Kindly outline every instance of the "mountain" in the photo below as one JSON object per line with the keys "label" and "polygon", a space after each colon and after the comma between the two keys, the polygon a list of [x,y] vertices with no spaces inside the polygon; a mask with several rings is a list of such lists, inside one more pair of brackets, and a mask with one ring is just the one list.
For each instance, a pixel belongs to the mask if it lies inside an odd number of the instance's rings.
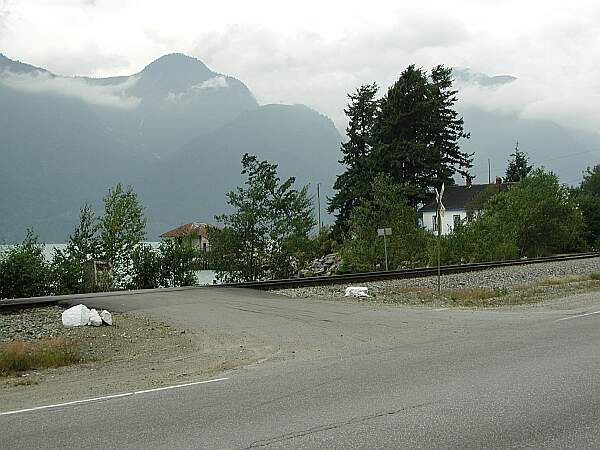
{"label": "mountain", "polygon": [[[195,138],[175,153],[155,164],[145,180],[139,180],[140,194],[148,208],[150,218],[177,218],[177,222],[154,221],[148,225],[150,233],[158,233],[176,225],[194,220],[200,217],[209,220],[216,214],[224,213],[226,200],[225,192],[232,190],[241,183],[241,154],[252,153],[261,159],[278,163],[281,178],[294,176],[300,185],[311,184],[313,194],[318,182],[323,188],[323,209],[325,196],[333,194],[331,188],[340,169],[338,162],[341,137],[330,119],[303,105],[278,105],[272,104],[242,113],[235,120],[223,127]],[[175,175],[171,177],[160,176],[166,173]]]}
{"label": "mountain", "polygon": [[0,55],[0,191],[0,243],[21,240],[27,227],[32,227],[47,242],[63,242],[76,224],[79,207],[88,201],[99,210],[103,194],[117,181],[133,185],[147,209],[149,238],[154,239],[165,230],[189,220],[212,221],[215,214],[223,212],[226,206],[224,193],[239,183],[241,155],[246,151],[280,164],[285,175],[299,175],[301,181],[320,182],[329,186],[338,171],[338,151],[341,138],[330,119],[303,106],[268,105],[259,106],[249,89],[238,79],[212,71],[200,61],[182,54],[162,56],[134,75],[108,78],[66,77]]}
{"label": "mountain", "polygon": [[[517,140],[521,150],[526,152],[534,166],[543,167],[556,173],[562,183],[572,185],[580,182],[583,170],[598,163],[600,158],[600,134],[563,126],[548,120],[537,120],[525,118],[514,112],[494,112],[472,104],[468,106],[458,103],[457,108],[464,118],[465,129],[472,137],[461,142],[462,149],[475,154],[473,172],[476,182],[483,183],[488,181],[488,159],[490,164],[489,174],[492,180],[497,176],[504,177],[508,158],[513,153]],[[483,98],[489,94],[497,94],[496,89],[502,89],[518,81],[517,77],[509,75],[491,76],[465,68],[453,68],[453,74],[459,94],[464,89],[476,89]]]}
{"label": "mountain", "polygon": [[[21,241],[27,227],[32,227],[46,242],[63,242],[77,224],[79,208],[87,201],[99,211],[103,195],[118,181],[132,185],[146,208],[149,239],[156,239],[160,233],[192,220],[211,222],[215,215],[227,210],[225,193],[240,184],[240,158],[246,152],[279,164],[281,178],[294,175],[300,184],[310,184],[314,194],[317,182],[321,184],[323,210],[335,178],[341,171],[339,146],[342,138],[330,119],[303,105],[259,105],[249,88],[236,78],[213,71],[197,59],[181,54],[164,55],[133,75],[106,78],[66,77],[0,55],[0,243]],[[528,120],[516,115],[490,112],[478,107],[458,104],[472,139],[461,142],[462,148],[475,154],[473,171],[478,182],[487,182],[489,157],[492,178],[503,175],[516,139],[534,163],[555,171],[564,183],[577,183],[585,166],[596,164],[600,153],[600,135],[566,128],[549,121]],[[463,85],[485,90],[501,89],[518,81],[510,75],[490,76],[465,69],[454,69],[454,77]]]}
{"label": "mountain", "polygon": [[570,185],[577,184],[581,181],[583,169],[600,163],[600,135],[562,126],[551,121],[526,119],[520,117],[515,114],[503,114],[486,111],[480,108],[468,107],[460,110],[465,122],[465,130],[471,133],[471,139],[461,141],[462,150],[475,153],[473,172],[476,184],[488,182],[488,157],[490,161],[492,182],[496,176],[504,177],[509,155],[513,152],[517,140],[520,149],[526,152],[535,167],[543,167],[558,174],[561,182]]}

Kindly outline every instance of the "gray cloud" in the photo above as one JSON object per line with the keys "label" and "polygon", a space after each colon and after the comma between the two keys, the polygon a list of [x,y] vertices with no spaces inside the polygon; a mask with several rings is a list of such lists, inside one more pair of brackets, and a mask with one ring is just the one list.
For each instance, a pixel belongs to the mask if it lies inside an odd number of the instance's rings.
{"label": "gray cloud", "polygon": [[2,37],[4,33],[7,28],[7,25],[8,19],[11,14],[11,12],[9,8],[9,1],[7,0],[0,0],[0,38]]}
{"label": "gray cloud", "polygon": [[399,20],[376,33],[350,32],[335,40],[327,39],[318,34],[305,32],[288,35],[282,35],[268,28],[255,26],[230,26],[218,33],[207,33],[200,36],[192,53],[215,69],[238,77],[247,82],[260,101],[269,102],[304,103],[331,116],[341,130],[345,127],[344,107],[347,93],[364,83],[376,81],[385,86],[392,82],[404,67],[412,62],[413,55],[422,50],[447,45],[457,45],[469,38],[469,33],[463,25],[451,20],[440,21],[433,18],[422,20]]}
{"label": "gray cloud", "polygon": [[548,119],[593,130],[597,129],[600,87],[595,66],[600,54],[597,38],[600,33],[600,5],[592,0],[580,0],[570,3],[558,0],[524,2],[517,0],[493,1],[465,0],[455,4],[439,1],[417,3],[406,0],[383,0],[366,9],[363,2],[347,0],[342,7],[332,2],[309,0],[301,3],[261,2],[236,2],[225,4],[172,0],[167,7],[161,0],[146,0],[143,11],[131,2],[112,0],[96,1],[93,10],[85,0],[57,0],[51,4],[41,0],[16,3],[10,35],[2,40],[3,50],[17,58],[62,74],[115,75],[135,73],[153,59],[165,53],[182,52],[198,57],[216,71],[234,76],[247,83],[260,102],[304,103],[332,117],[341,130],[345,127],[344,109],[347,94],[364,83],[377,82],[385,90],[408,64],[414,63],[425,68],[441,63],[453,67],[470,67],[475,71],[491,75],[504,74],[516,76],[518,80],[505,86],[462,85],[459,97],[463,105],[477,105],[486,109],[529,118]]}

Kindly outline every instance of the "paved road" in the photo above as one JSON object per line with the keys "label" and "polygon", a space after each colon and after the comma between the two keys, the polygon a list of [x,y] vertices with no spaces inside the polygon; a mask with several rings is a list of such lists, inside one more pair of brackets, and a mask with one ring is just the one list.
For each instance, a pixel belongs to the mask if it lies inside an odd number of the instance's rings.
{"label": "paved road", "polygon": [[600,313],[600,296],[574,300],[575,309],[532,308],[509,311],[470,311],[413,309],[288,299],[258,292],[209,288],[197,290],[98,299],[95,306],[147,312],[188,326],[245,334],[274,345],[278,351],[273,360],[224,374],[226,380],[75,405],[0,416],[0,448],[30,448],[446,448],[599,448],[600,440]]}

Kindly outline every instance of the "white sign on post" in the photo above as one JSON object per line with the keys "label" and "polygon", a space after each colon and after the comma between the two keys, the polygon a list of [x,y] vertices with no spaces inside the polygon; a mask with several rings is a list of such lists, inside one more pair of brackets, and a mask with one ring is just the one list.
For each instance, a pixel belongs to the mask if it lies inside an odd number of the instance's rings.
{"label": "white sign on post", "polygon": [[378,236],[388,236],[392,235],[392,229],[390,228],[382,228],[377,230],[378,234]]}
{"label": "white sign on post", "polygon": [[445,188],[445,184],[443,183],[441,188],[439,192],[436,188],[436,200],[438,204],[438,207],[440,216],[444,216],[445,208],[442,202],[442,198],[444,193]]}

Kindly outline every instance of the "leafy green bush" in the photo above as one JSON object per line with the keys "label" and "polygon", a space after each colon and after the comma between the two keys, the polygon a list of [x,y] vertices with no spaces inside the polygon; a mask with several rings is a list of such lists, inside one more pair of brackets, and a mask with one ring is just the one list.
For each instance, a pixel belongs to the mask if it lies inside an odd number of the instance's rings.
{"label": "leafy green bush", "polygon": [[584,222],[584,236],[589,246],[597,251],[600,250],[600,165],[596,165],[593,169],[588,168],[584,173],[584,176],[580,186],[574,190],[574,195],[582,214]]}
{"label": "leafy green bush", "polygon": [[[486,192],[485,201],[471,221],[455,227],[452,233],[442,237],[442,263],[449,264],[514,259],[583,250],[585,246],[583,235],[584,225],[582,216],[572,195],[565,187],[560,185],[556,176],[541,169],[537,169],[507,191],[498,193]],[[430,263],[435,264],[437,260],[437,251],[434,242],[429,247]]]}
{"label": "leafy green bush", "polygon": [[28,229],[26,237],[23,242],[10,249],[4,254],[0,263],[0,298],[16,298],[25,297],[42,296],[50,294],[50,271],[49,266],[43,255],[43,244],[38,242],[38,236]]}
{"label": "leafy green bush", "polygon": [[159,245],[161,267],[160,274],[161,284],[165,287],[194,286],[197,282],[194,270],[194,263],[198,252],[194,247],[190,239],[185,237],[178,237],[165,240]]}
{"label": "leafy green bush", "polygon": [[151,245],[142,243],[134,249],[131,255],[132,262],[130,275],[131,279],[128,288],[133,289],[151,289],[161,287],[161,256]]}
{"label": "leafy green bush", "polygon": [[390,270],[426,265],[428,243],[432,238],[431,234],[427,232],[420,226],[415,209],[407,203],[404,198],[402,186],[394,184],[389,176],[381,174],[375,178],[372,187],[372,194],[371,198],[364,200],[352,210],[350,217],[349,231],[340,251],[344,263],[339,272],[354,273],[381,270],[385,270],[385,257],[384,240],[376,234],[378,229],[387,227],[392,228],[392,236],[387,237],[388,260]]}

